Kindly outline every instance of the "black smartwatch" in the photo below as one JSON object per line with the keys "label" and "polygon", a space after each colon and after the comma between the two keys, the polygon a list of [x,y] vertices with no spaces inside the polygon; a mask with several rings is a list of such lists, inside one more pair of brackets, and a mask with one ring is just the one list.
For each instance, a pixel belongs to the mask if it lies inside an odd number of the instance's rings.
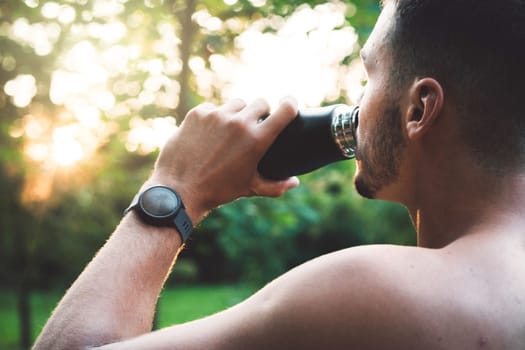
{"label": "black smartwatch", "polygon": [[142,221],[153,226],[166,227],[175,227],[180,234],[184,243],[192,231],[193,227],[191,220],[187,214],[181,199],[177,192],[167,186],[157,185],[148,188],[142,192],[138,193],[134,198],[129,207],[124,211],[123,216],[132,210],[136,211]]}

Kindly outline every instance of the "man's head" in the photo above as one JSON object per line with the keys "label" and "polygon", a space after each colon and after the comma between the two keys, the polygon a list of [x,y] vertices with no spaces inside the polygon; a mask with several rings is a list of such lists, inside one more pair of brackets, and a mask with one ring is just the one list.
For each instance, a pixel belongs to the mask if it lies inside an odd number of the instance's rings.
{"label": "man's head", "polygon": [[[525,79],[525,0],[385,0],[383,12],[364,50],[366,56],[372,51],[372,65],[382,66],[382,88],[386,89],[381,107],[369,114],[384,111],[396,112],[403,94],[414,87],[414,83],[421,79],[432,78],[438,83],[446,102],[457,110],[459,133],[476,162],[484,169],[495,174],[523,169],[525,165],[525,115],[523,102]],[[371,186],[371,191],[376,191],[396,180],[395,174]],[[372,180],[372,173],[365,173],[355,179],[358,187]],[[369,154],[375,151],[365,148],[361,156],[364,169]],[[378,77],[367,68],[370,82]],[[401,131],[396,128],[392,131],[398,142]],[[394,151],[400,152],[405,144],[401,141]],[[391,170],[397,170],[399,164],[393,164]],[[386,123],[378,116],[375,122]],[[370,196],[365,187],[364,194]],[[374,135],[367,135],[368,140]]]}
{"label": "man's head", "polygon": [[386,41],[393,58],[392,83],[402,87],[417,77],[433,77],[442,85],[446,95],[459,109],[462,135],[479,163],[488,170],[508,171],[524,165],[525,119],[523,104],[525,77],[525,0],[387,0],[386,6],[395,6],[394,25]]}

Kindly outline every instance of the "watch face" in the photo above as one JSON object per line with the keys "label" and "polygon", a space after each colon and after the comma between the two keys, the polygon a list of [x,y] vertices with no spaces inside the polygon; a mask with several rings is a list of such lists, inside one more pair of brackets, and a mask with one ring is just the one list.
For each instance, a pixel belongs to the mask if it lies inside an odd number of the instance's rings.
{"label": "watch face", "polygon": [[173,214],[179,209],[180,201],[176,193],[168,188],[159,186],[157,187],[153,187],[145,191],[141,196],[139,200],[139,204],[142,208],[144,212],[151,216],[161,218],[168,217]]}

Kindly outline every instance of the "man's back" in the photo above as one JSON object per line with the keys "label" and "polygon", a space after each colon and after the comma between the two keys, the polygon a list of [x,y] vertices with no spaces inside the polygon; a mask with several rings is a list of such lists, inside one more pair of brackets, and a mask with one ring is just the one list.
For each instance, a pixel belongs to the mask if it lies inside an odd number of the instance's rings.
{"label": "man's back", "polygon": [[[322,257],[299,268],[297,280],[293,285],[277,285],[273,288],[280,291],[280,300],[277,309],[290,313],[288,317],[279,314],[287,322],[301,324],[304,332],[302,348],[318,349],[322,348],[395,349],[521,349],[525,340],[525,237],[518,232],[508,237],[473,234],[440,249],[431,249],[391,246],[369,246],[353,248]],[[302,285],[307,286],[309,279],[317,291],[307,287],[301,289],[308,292],[311,303],[306,303],[302,297],[297,297]],[[309,333],[304,320],[315,318]],[[313,305],[311,310],[302,310],[305,304]],[[288,276],[286,281],[294,280]]]}
{"label": "man's back", "polygon": [[[440,249],[433,249],[387,246],[373,246],[347,250],[344,254],[349,263],[358,266],[355,272],[369,275],[364,277],[366,288],[360,295],[364,309],[359,312],[360,318],[369,316],[367,320],[357,319],[355,324],[349,324],[347,332],[356,332],[356,337],[350,344],[360,341],[359,349],[379,349],[383,348],[406,349],[522,349],[525,341],[525,238],[520,231],[508,237],[496,233],[492,235],[472,234]],[[356,285],[348,285],[350,297],[355,297]],[[368,326],[372,332],[366,334]],[[347,309],[347,313],[357,312]],[[358,256],[359,263],[354,262]]]}

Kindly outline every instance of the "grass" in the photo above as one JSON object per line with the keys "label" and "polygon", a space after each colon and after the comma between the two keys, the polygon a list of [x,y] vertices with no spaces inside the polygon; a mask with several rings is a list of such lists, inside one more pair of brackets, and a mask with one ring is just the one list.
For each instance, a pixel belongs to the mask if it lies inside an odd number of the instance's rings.
{"label": "grass", "polygon": [[167,289],[163,292],[159,302],[158,315],[158,326],[161,328],[175,324],[179,324],[206,316],[234,305],[245,299],[254,292],[254,289],[246,286],[232,285],[222,285],[218,286],[196,286],[174,289]]}
{"label": "grass", "polygon": [[[11,291],[0,291],[0,349],[7,349],[12,350],[19,349],[17,346],[19,342],[19,320],[17,312],[17,301],[15,293]],[[39,333],[57,302],[58,302],[61,296],[60,292],[55,291],[44,293],[34,293],[30,299],[32,321],[31,326],[33,333],[33,339]]]}
{"label": "grass", "polygon": [[[157,318],[159,328],[186,322],[209,315],[237,304],[255,291],[252,287],[240,285],[200,285],[164,289],[159,302]],[[18,339],[18,317],[16,311],[16,297],[14,293],[9,291],[0,291],[0,349],[17,349]],[[39,334],[51,312],[58,302],[62,295],[62,291],[43,292],[33,293],[31,297],[32,327],[33,339]]]}

